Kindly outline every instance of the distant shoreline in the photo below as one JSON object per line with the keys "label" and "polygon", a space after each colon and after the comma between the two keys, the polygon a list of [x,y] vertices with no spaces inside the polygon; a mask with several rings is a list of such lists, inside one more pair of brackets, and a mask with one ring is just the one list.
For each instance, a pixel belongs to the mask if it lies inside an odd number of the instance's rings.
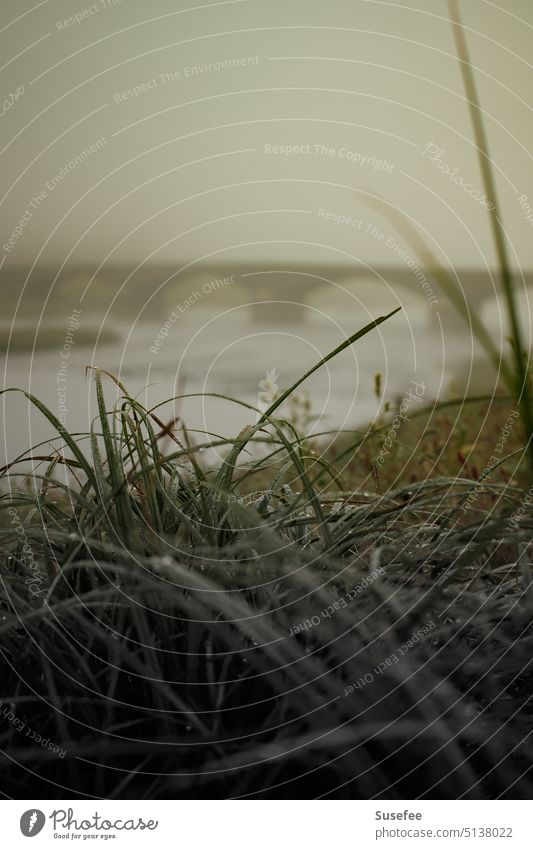
{"label": "distant shoreline", "polygon": [[[40,328],[25,321],[23,325],[16,324],[0,326],[0,353],[5,354],[9,352],[16,354],[34,350],[41,351],[60,350],[64,340],[65,332],[64,325],[57,324],[53,326],[41,324]],[[79,327],[76,336],[77,345],[86,347],[94,345],[98,339],[99,344],[111,344],[120,340],[120,334],[110,329],[94,327]]]}

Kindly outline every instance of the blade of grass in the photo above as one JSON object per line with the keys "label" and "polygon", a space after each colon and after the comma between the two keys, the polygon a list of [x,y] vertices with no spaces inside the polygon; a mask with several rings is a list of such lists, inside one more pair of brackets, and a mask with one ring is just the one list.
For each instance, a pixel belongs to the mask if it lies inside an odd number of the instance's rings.
{"label": "blade of grass", "polygon": [[266,421],[294,391],[299,386],[309,377],[324,365],[339,354],[356,341],[367,334],[399,311],[402,307],[398,307],[389,313],[374,320],[345,340],[317,363],[286,390],[273,403],[265,412],[256,424],[255,429],[265,424]]}
{"label": "blade of grass", "polygon": [[419,257],[421,262],[440,286],[443,292],[466,323],[472,330],[496,368],[501,374],[506,386],[511,393],[516,394],[516,383],[513,371],[502,355],[476,312],[467,301],[460,287],[454,279],[451,273],[447,271],[420,236],[404,214],[393,208],[382,198],[375,195],[366,197],[364,201],[366,205],[374,208],[388,220],[403,237]]}
{"label": "blade of grass", "polygon": [[111,432],[108,419],[108,413],[106,409],[100,370],[95,370],[95,380],[98,410],[104,444],[108,465],[110,482],[114,496],[114,502],[117,509],[119,532],[125,536],[125,540],[128,544],[138,548],[139,542],[137,525],[130,501],[126,477],[120,453],[116,446],[116,438]]}
{"label": "blade of grass", "polygon": [[379,317],[368,324],[345,340],[338,346],[318,362],[278,397],[261,416],[255,425],[251,425],[244,428],[236,439],[230,455],[221,468],[218,478],[223,485],[228,483],[228,477],[231,479],[238,456],[255,433],[269,423],[274,413],[294,391],[300,385],[320,368],[343,351],[352,344],[398,312],[402,307],[398,307],[386,315]]}
{"label": "blade of grass", "polygon": [[448,0],[452,28],[458,56],[477,148],[478,157],[487,199],[492,206],[490,221],[493,239],[499,264],[502,283],[512,335],[515,366],[516,395],[519,403],[528,442],[530,471],[533,475],[533,408],[528,375],[529,357],[524,347],[513,285],[513,278],[509,261],[504,230],[502,224],[488,143],[471,62],[462,24],[457,0]]}
{"label": "blade of grass", "polygon": [[56,416],[38,399],[33,395],[21,389],[13,388],[9,388],[0,391],[0,396],[12,392],[18,392],[24,395],[47,419],[65,442],[77,460],[81,469],[84,471],[93,486],[96,486],[96,481],[91,464],[88,461],[86,457],[70,434]]}

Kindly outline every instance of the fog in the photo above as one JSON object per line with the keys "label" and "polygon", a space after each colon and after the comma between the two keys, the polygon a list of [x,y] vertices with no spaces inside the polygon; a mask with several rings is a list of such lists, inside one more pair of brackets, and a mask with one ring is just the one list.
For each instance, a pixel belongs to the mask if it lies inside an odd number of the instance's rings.
{"label": "fog", "polygon": [[[506,332],[491,230],[491,203],[487,200],[446,2],[437,0],[407,4],[377,0],[188,2],[117,0],[24,3],[4,0],[0,13],[0,37],[3,42],[0,193],[4,384],[29,389],[47,402],[70,428],[85,430],[94,412],[84,366],[99,365],[128,381],[128,387],[155,402],[178,392],[226,392],[254,405],[264,373],[275,368],[284,387],[361,325],[400,306],[403,310],[311,383],[316,429],[363,424],[377,414],[385,398],[400,398],[411,380],[423,380],[429,400],[454,392],[493,391],[499,380],[469,328],[448,301],[427,264],[424,245],[454,275],[461,294],[484,319],[497,347],[506,350]],[[533,265],[533,173],[530,149],[533,9],[527,0],[509,0],[504,7],[486,0],[470,0],[460,5],[486,129],[509,256],[514,268],[526,343],[531,339],[529,274]],[[7,457],[50,435],[48,424],[11,395],[4,401]],[[192,426],[229,434],[248,421],[243,409],[188,399],[177,406]],[[58,378],[71,311],[81,316],[71,344],[67,392],[58,396]],[[374,397],[374,374],[383,375],[383,400]],[[405,237],[405,221],[420,243]]]}
{"label": "fog", "polygon": [[[494,264],[488,216],[479,203],[438,166],[456,169],[474,193],[483,189],[445,1],[410,3],[339,0],[328,2],[234,0],[209,4],[104,0],[93,3],[42,2],[35,5],[6,0],[2,4],[2,98],[24,91],[2,116],[2,231],[6,266],[33,263],[129,263],[133,260],[162,263],[208,258],[230,264],[240,259],[310,259],[333,263],[351,260],[395,266],[395,257],[365,231],[377,216],[366,206],[367,194],[381,196],[412,219],[448,263],[476,268]],[[474,0],[461,4],[515,265],[532,265],[531,226],[518,198],[533,198],[533,173],[527,128],[530,117],[532,8],[526,0],[496,3]],[[318,217],[319,209],[365,221],[362,231]],[[29,213],[16,243],[4,247],[25,213]]]}

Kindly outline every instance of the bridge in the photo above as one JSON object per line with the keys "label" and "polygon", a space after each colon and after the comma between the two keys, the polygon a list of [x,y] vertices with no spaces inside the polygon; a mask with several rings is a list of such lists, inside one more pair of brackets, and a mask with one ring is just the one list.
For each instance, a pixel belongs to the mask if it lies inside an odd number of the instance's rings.
{"label": "bridge", "polygon": [[[87,267],[66,268],[51,288],[56,275],[56,268],[39,267],[33,270],[27,282],[27,269],[21,267],[2,271],[2,284],[6,314],[16,305],[23,287],[22,312],[39,314],[45,297],[49,295],[49,310],[64,312],[65,303],[75,307],[88,282],[92,280],[84,301],[84,310],[103,315],[115,298],[112,316],[126,320],[130,317],[161,321],[177,304],[191,302],[215,310],[246,304],[252,323],[302,323],[315,320],[322,313],[337,319],[359,313],[363,316],[383,314],[400,305],[414,320],[424,316],[428,323],[449,332],[459,332],[465,328],[465,322],[428,271],[417,275],[414,269],[379,267],[369,270],[361,265],[286,264],[282,267],[264,262],[233,264],[191,264],[182,272],[185,262],[179,265],[151,265],[131,268],[125,265],[107,266],[92,279],[96,269]],[[499,275],[468,269],[455,269],[456,279],[470,305],[480,316],[494,301]],[[526,285],[533,288],[533,271],[524,274]],[[517,274],[517,288],[523,286]]]}
{"label": "bridge", "polygon": [[[181,294],[203,286],[209,287],[209,281],[220,280],[225,272],[232,275],[232,284],[209,293],[209,298],[204,300],[204,306],[227,307],[248,304],[249,314],[254,323],[295,323],[313,321],[320,312],[338,318],[358,312],[366,315],[368,310],[374,315],[387,313],[399,305],[415,320],[423,316],[429,325],[450,332],[464,331],[466,323],[446,294],[429,272],[416,274],[412,270],[401,268],[376,268],[370,271],[365,268],[350,266],[287,266],[280,268],[263,264],[248,264],[230,270],[214,266],[203,268],[173,285],[166,297],[167,303]],[[497,273],[490,274],[471,270],[456,269],[456,283],[471,307],[480,315],[494,302],[499,282]],[[533,272],[524,275],[527,286],[533,287]],[[517,289],[522,286],[517,274]]]}

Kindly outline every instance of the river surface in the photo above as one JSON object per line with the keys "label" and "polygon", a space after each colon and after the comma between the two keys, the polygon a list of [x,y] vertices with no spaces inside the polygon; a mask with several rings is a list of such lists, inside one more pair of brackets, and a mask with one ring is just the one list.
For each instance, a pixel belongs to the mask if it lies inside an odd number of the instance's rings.
{"label": "river surface", "polygon": [[[96,413],[94,383],[85,367],[98,366],[116,375],[145,404],[156,405],[173,396],[204,393],[204,397],[183,397],[163,406],[158,414],[165,420],[179,413],[190,429],[229,437],[256,419],[254,412],[225,399],[209,397],[209,392],[227,395],[256,406],[268,371],[281,392],[368,320],[369,316],[317,315],[302,322],[253,321],[241,309],[218,315],[199,309],[179,318],[166,337],[159,336],[162,324],[125,322],[112,325],[121,341],[88,347],[77,343],[75,331],[67,360],[61,357],[61,338],[55,350],[9,354],[5,361],[5,386],[25,389],[43,401],[71,432],[86,432]],[[472,348],[469,336],[458,329],[443,335],[439,324],[422,308],[399,313],[325,365],[302,385],[299,396],[309,396],[313,418],[308,427],[314,433],[340,428],[355,428],[370,422],[380,409],[374,387],[374,375],[381,373],[383,398],[392,401],[402,400],[415,380],[426,401],[448,396],[452,382],[461,382],[471,366]],[[11,460],[31,446],[50,439],[55,434],[50,423],[21,396],[11,393],[3,397],[4,437],[2,444],[3,461]],[[116,397],[116,386],[106,380],[106,395],[110,407]],[[48,453],[48,443],[36,453]]]}

